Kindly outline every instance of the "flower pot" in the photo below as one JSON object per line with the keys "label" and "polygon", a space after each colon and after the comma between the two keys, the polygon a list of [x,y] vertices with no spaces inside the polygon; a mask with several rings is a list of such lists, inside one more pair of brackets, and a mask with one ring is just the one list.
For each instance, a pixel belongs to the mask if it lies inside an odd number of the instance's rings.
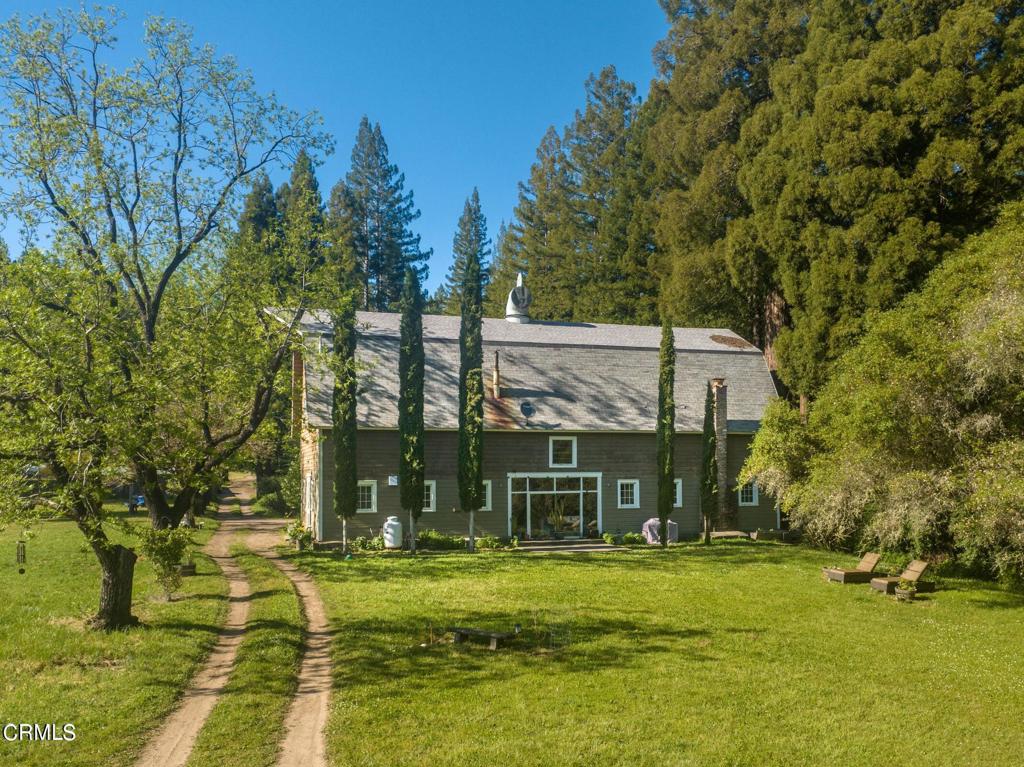
{"label": "flower pot", "polygon": [[306,548],[306,542],[300,539],[295,540],[295,545],[296,551],[304,551]]}
{"label": "flower pot", "polygon": [[184,563],[178,565],[178,570],[180,575],[184,577],[187,576],[196,576],[196,567],[195,563]]}
{"label": "flower pot", "polygon": [[895,590],[895,595],[897,600],[907,602],[914,600],[916,593],[916,589],[904,589],[897,587]]}

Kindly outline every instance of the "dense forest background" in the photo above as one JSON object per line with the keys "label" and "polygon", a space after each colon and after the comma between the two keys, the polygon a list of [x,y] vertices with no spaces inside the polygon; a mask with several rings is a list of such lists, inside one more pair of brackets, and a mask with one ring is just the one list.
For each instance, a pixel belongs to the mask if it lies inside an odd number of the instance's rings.
{"label": "dense forest background", "polygon": [[[1006,577],[1024,577],[1024,345],[1020,330],[1022,241],[1018,236],[1024,165],[1024,3],[831,0],[660,0],[670,26],[654,53],[659,73],[646,100],[610,66],[586,79],[582,104],[570,124],[543,135],[510,221],[500,226],[492,243],[475,189],[466,210],[481,232],[480,257],[487,262],[484,313],[499,318],[518,271],[525,271],[536,296],[530,312],[538,319],[732,328],[762,348],[782,393],[755,441],[744,479],[759,481],[815,543],[850,548],[872,547],[964,562]],[[322,205],[331,241],[348,243],[364,308],[393,311],[403,268],[424,269],[427,257],[409,227],[418,215],[401,174],[389,161],[380,128],[363,120],[352,156],[352,170]],[[427,310],[458,314],[465,256],[457,256]],[[297,170],[290,185],[310,186],[312,167]],[[277,192],[279,217],[287,210],[288,186]]]}

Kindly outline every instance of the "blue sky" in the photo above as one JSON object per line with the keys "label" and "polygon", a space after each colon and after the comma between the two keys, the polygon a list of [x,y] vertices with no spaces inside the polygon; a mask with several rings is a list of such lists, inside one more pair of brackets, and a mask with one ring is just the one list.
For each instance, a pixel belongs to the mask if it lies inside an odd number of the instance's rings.
{"label": "blue sky", "polygon": [[[352,143],[361,114],[380,122],[394,162],[401,168],[423,214],[416,226],[425,246],[434,248],[428,289],[437,285],[450,265],[452,235],[464,202],[474,185],[478,187],[492,234],[502,219],[509,220],[516,198],[516,183],[526,178],[537,145],[548,125],[564,126],[583,101],[583,83],[587,75],[611,63],[645,95],[654,72],[651,50],[668,28],[656,0],[527,0],[501,3],[448,0],[413,2],[406,0],[327,2],[173,0],[116,3],[128,15],[118,29],[122,47],[137,51],[144,17],[155,12],[183,20],[194,26],[197,38],[237,57],[241,65],[253,70],[258,88],[276,92],[285,104],[298,110],[319,110],[338,144],[317,172],[324,194],[347,171]],[[2,16],[32,14],[76,3],[47,3],[6,0]],[[12,225],[4,232],[12,251],[17,253],[16,230]]]}

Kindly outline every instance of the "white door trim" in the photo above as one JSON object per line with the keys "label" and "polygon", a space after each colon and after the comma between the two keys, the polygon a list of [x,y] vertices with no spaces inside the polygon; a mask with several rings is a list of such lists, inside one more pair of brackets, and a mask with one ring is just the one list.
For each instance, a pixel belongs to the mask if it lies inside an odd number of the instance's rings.
{"label": "white door trim", "polygon": [[[521,478],[553,479],[569,477],[596,478],[597,496],[597,514],[598,534],[603,533],[603,527],[602,472],[569,471],[513,472],[507,472],[507,536],[512,537],[512,479]],[[527,514],[526,518],[528,535],[530,531],[530,499],[531,493],[527,491]],[[548,491],[536,491],[536,494],[542,494]]]}

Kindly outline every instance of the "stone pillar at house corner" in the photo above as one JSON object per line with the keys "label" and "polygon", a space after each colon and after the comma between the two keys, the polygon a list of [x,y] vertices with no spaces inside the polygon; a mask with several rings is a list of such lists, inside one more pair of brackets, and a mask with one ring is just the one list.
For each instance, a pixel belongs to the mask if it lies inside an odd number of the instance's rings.
{"label": "stone pillar at house corner", "polygon": [[724,378],[711,379],[714,403],[714,417],[716,441],[717,481],[718,486],[717,507],[717,527],[721,530],[736,529],[737,521],[734,517],[731,491],[728,482],[728,434],[727,419],[728,415],[727,386]]}

